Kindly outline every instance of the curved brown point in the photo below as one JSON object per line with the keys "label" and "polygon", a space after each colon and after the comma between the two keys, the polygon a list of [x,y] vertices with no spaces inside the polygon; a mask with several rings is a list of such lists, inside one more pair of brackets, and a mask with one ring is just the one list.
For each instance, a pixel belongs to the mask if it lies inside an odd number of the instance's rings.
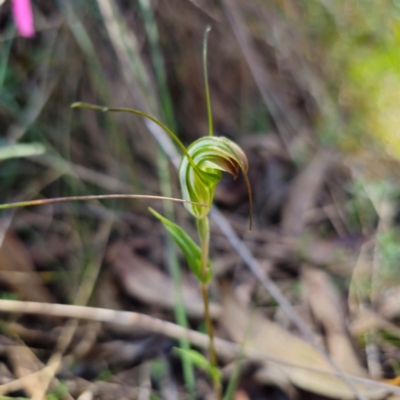
{"label": "curved brown point", "polygon": [[243,173],[243,176],[247,187],[249,199],[249,233],[252,229],[253,221],[253,204],[251,188],[250,183],[248,177],[246,173]]}

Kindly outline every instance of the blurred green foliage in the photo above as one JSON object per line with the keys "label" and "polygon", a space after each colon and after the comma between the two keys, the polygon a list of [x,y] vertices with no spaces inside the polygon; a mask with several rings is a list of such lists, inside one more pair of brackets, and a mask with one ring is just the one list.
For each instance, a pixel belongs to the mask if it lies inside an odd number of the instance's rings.
{"label": "blurred green foliage", "polygon": [[324,72],[328,79],[329,88],[342,110],[343,123],[336,134],[342,147],[357,150],[371,145],[383,149],[396,158],[400,158],[400,142],[398,138],[400,122],[400,54],[398,50],[400,42],[400,1],[394,0],[377,2],[366,0],[347,1],[343,0],[308,0],[302,7],[307,32],[312,42],[316,43],[313,56],[318,61],[323,60]]}
{"label": "blurred green foliage", "polygon": [[398,272],[398,268],[400,261],[400,248],[398,244],[400,236],[400,231],[398,227],[390,229],[386,232],[377,235],[377,241],[379,246],[380,266],[379,276],[382,284],[391,285],[400,284],[400,278]]}
{"label": "blurred green foliage", "polygon": [[65,383],[60,383],[55,389],[47,394],[47,399],[50,400],[56,400],[63,399],[66,395],[68,393],[68,389]]}

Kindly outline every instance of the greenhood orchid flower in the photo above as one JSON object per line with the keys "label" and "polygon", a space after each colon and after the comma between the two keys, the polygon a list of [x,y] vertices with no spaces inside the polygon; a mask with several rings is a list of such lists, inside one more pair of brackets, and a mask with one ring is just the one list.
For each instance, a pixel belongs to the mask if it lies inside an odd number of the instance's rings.
{"label": "greenhood orchid flower", "polygon": [[251,208],[251,194],[250,185],[247,177],[248,167],[248,162],[246,156],[239,146],[230,140],[224,137],[207,136],[199,139],[188,147],[187,150],[194,163],[191,163],[188,157],[184,154],[179,169],[179,177],[183,199],[202,203],[207,205],[207,207],[201,207],[187,203],[185,205],[186,209],[197,219],[201,219],[208,215],[213,201],[215,188],[222,177],[222,172],[228,172],[236,179],[240,170],[242,171],[247,187],[249,195]]}

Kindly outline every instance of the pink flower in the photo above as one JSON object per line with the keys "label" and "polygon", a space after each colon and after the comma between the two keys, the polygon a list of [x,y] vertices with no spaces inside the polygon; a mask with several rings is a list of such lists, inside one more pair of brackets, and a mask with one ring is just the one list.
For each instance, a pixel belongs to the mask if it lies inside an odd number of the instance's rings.
{"label": "pink flower", "polygon": [[12,0],[12,10],[15,23],[18,31],[21,36],[28,37],[33,37],[34,35],[33,15],[30,0]]}

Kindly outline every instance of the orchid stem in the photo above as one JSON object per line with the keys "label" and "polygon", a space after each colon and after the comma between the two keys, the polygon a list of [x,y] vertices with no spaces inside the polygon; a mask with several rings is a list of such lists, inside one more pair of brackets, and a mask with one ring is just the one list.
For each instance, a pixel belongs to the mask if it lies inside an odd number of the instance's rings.
{"label": "orchid stem", "polygon": [[[214,342],[214,332],[209,307],[208,285],[205,283],[201,283],[201,289],[203,301],[205,318],[207,333],[209,337],[209,355],[211,363],[214,368],[218,368],[216,352]],[[201,243],[202,256],[201,263],[202,273],[204,280],[207,275],[209,252],[209,241],[210,237],[208,216],[201,219],[197,219],[197,228]],[[222,390],[220,380],[213,376],[213,385],[218,400],[222,400]]]}

